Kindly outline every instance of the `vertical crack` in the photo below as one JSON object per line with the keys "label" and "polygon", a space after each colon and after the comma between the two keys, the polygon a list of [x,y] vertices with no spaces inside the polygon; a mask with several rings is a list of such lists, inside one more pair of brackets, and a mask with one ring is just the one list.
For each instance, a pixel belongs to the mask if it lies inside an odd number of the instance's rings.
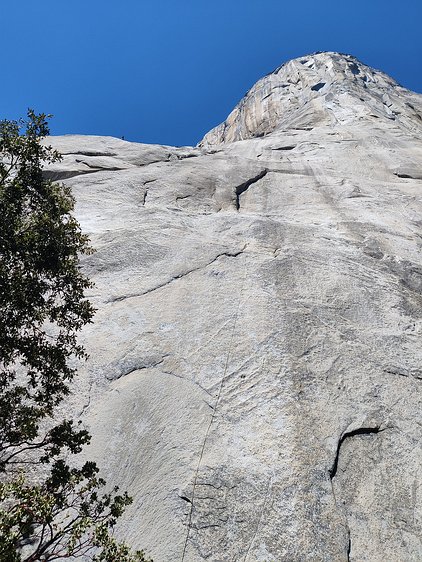
{"label": "vertical crack", "polygon": [[143,199],[143,203],[142,201],[143,206],[145,206],[148,193],[149,188],[145,187],[148,186],[146,185],[157,181],[156,179],[151,179],[153,180],[148,180],[143,183],[144,190]]}
{"label": "vertical crack", "polygon": [[[333,480],[337,474],[340,454],[342,446],[345,440],[360,435],[375,435],[385,430],[386,428],[381,429],[380,424],[373,427],[363,427],[344,433],[340,438],[338,442],[335,457],[332,465],[329,470],[329,474],[331,483],[334,500],[337,506],[337,501],[333,483]],[[351,551],[352,547],[351,535],[351,531],[348,525],[346,516],[344,513],[345,525],[347,532],[347,541],[346,558],[347,562],[350,562]]]}
{"label": "vertical crack", "polygon": [[233,325],[230,338],[223,372],[216,399],[212,410],[212,414],[206,430],[194,476],[191,498],[182,498],[186,501],[187,499],[190,507],[187,525],[187,532],[181,556],[181,562],[184,562],[192,526],[192,520],[195,507],[196,491],[198,483],[199,472],[211,428],[216,416],[216,413],[226,378],[233,346],[234,336],[236,330],[244,288],[246,283],[247,263],[245,260],[244,274],[243,283],[240,291],[235,314],[233,320]]}

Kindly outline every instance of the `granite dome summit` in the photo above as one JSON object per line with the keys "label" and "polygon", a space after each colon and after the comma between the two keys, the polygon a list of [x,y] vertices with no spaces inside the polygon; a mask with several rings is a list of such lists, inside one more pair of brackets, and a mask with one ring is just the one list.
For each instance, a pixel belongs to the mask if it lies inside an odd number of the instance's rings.
{"label": "granite dome summit", "polygon": [[200,145],[217,144],[267,135],[285,127],[308,128],[323,124],[341,123],[366,120],[370,122],[377,118],[395,119],[401,126],[419,130],[422,125],[420,114],[420,100],[418,109],[413,106],[414,96],[387,75],[363,64],[352,56],[331,52],[322,52],[292,60],[279,67],[256,83],[228,117],[226,121],[208,133],[204,138]]}
{"label": "granite dome summit", "polygon": [[257,82],[225,121],[206,135],[198,147],[179,148],[131,143],[108,137],[63,136],[48,139],[65,157],[45,172],[70,184],[77,199],[77,216],[98,252],[84,259],[83,266],[96,285],[90,297],[99,312],[82,336],[91,357],[81,370],[79,385],[69,405],[89,426],[94,437],[89,455],[97,459],[107,479],[127,490],[135,499],[119,529],[122,536],[160,562],[271,562],[375,562],[420,560],[422,528],[421,468],[422,292],[422,96],[404,89],[392,79],[347,55],[320,53],[291,61]]}

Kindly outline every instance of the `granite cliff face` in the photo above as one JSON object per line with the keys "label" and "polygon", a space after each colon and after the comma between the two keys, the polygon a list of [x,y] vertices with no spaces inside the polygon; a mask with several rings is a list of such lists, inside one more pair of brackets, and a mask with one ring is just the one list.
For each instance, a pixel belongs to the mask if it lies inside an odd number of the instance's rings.
{"label": "granite cliff face", "polygon": [[312,128],[323,125],[350,124],[358,120],[372,126],[375,119],[387,119],[395,121],[402,128],[414,132],[420,131],[421,120],[420,111],[420,101],[412,104],[413,97],[392,78],[361,63],[352,56],[335,53],[320,53],[313,55],[291,60],[257,82],[223,123],[208,133],[201,142],[202,146],[218,144],[259,137],[285,129]]}
{"label": "granite cliff face", "polygon": [[177,148],[136,144],[112,138],[72,136],[49,139],[66,157],[47,173],[70,184],[77,199],[77,216],[98,251],[82,264],[97,285],[90,295],[98,310],[94,323],[82,334],[91,356],[83,371],[71,405],[88,424],[94,436],[90,455],[98,459],[106,478],[129,491],[135,500],[121,525],[121,535],[135,546],[143,547],[158,562],[242,561],[293,562],[313,561],[405,562],[421,560],[421,462],[422,212],[422,97],[399,86],[394,80],[346,55],[323,53],[292,60],[258,82],[221,126],[208,133],[197,148]]}

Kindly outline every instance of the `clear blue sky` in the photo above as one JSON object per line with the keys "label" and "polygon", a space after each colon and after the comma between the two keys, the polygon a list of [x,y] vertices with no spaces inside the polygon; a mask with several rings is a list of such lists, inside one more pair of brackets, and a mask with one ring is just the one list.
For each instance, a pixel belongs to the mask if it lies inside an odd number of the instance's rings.
{"label": "clear blue sky", "polygon": [[211,128],[222,121],[248,89],[261,77],[288,59],[323,50],[334,50],[353,54],[365,63],[385,71],[408,88],[422,93],[422,0],[72,0],[0,0],[0,49],[1,57],[0,118],[15,118],[25,114],[27,107],[55,115],[51,128],[53,134],[79,133],[117,136],[140,142],[178,145],[195,144]]}

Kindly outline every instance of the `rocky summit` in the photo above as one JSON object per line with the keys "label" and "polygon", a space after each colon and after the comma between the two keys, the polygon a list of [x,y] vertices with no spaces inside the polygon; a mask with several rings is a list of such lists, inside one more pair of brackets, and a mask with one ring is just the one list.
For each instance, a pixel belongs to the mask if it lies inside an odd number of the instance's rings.
{"label": "rocky summit", "polygon": [[97,252],[83,259],[83,268],[96,284],[89,297],[99,311],[81,338],[90,353],[68,407],[92,430],[93,444],[87,454],[98,461],[107,480],[129,491],[135,500],[120,524],[119,535],[159,562],[414,562],[422,560],[421,411],[422,359],[422,96],[404,89],[391,78],[346,54],[318,53],[290,61],[257,82],[223,123],[207,134],[197,147],[173,147],[132,143],[109,137],[77,136],[52,137],[48,141],[65,156],[45,173],[70,185],[77,200],[77,216]]}

